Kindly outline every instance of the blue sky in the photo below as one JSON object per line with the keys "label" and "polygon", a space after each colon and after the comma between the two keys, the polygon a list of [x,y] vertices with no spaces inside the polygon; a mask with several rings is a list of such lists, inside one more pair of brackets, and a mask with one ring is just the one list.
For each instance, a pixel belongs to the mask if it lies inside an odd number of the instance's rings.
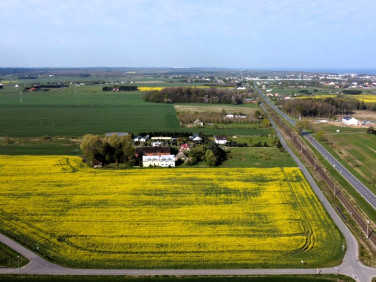
{"label": "blue sky", "polygon": [[0,20],[2,37],[0,41],[0,67],[137,67],[207,67],[288,69],[359,68],[376,68],[376,1],[372,0],[219,0],[40,0],[0,0]]}

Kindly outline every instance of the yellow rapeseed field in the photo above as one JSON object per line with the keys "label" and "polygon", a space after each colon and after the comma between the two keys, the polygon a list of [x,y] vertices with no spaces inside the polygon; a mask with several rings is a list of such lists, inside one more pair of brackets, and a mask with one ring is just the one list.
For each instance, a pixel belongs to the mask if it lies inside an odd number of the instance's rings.
{"label": "yellow rapeseed field", "polygon": [[159,91],[167,87],[138,87],[138,90],[141,91]]}
{"label": "yellow rapeseed field", "polygon": [[364,101],[366,103],[376,103],[376,95],[348,95],[351,97],[360,101]]}
{"label": "yellow rapeseed field", "polygon": [[298,168],[238,168],[226,169],[222,168],[97,170],[86,167],[78,157],[58,156],[0,156],[0,230],[53,260],[63,264],[80,267],[121,268],[214,268],[237,267],[300,267],[302,259],[308,268],[336,263],[343,256],[342,238],[309,186]]}
{"label": "yellow rapeseed field", "polygon": [[[345,95],[345,97],[350,97],[356,99],[360,101],[364,101],[366,103],[376,103],[376,95]],[[326,98],[333,98],[338,96],[334,94],[328,94],[327,95],[323,95],[305,96],[296,97],[299,99],[304,99],[311,98],[315,99]]]}

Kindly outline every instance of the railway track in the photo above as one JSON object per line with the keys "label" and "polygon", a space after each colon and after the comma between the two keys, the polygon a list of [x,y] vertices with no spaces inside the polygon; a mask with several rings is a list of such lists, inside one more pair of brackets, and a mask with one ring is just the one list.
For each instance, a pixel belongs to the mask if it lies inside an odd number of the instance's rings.
{"label": "railway track", "polygon": [[[320,164],[319,160],[315,157],[313,153],[305,143],[300,140],[300,137],[293,129],[286,125],[286,124],[279,115],[275,113],[271,107],[268,104],[267,106],[269,114],[278,125],[281,131],[290,139],[296,150],[300,152],[305,159],[307,164],[313,168],[315,176],[323,180],[326,184],[326,193],[333,193],[334,196],[338,198],[341,203],[348,213],[364,233],[368,240],[372,242],[375,247],[376,245],[376,234],[374,230],[370,228],[365,219],[355,207],[353,203],[349,201],[347,196],[344,195],[344,193],[338,184],[336,184],[326,171],[324,167]],[[341,213],[342,218],[346,221],[349,221]],[[336,207],[339,212],[342,213],[338,209],[341,207]]]}

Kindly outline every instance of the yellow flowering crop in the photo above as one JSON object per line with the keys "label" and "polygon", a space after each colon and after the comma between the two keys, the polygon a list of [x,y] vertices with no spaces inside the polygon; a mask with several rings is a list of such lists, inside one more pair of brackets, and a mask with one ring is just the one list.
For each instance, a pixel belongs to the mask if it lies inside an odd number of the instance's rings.
{"label": "yellow flowering crop", "polygon": [[360,101],[364,101],[366,103],[376,103],[376,95],[351,95],[349,96]]}
{"label": "yellow flowering crop", "polygon": [[138,87],[138,90],[143,91],[159,91],[165,88],[166,87]]}
{"label": "yellow flowering crop", "polygon": [[0,230],[58,262],[78,267],[121,268],[207,268],[252,267],[299,267],[302,260],[311,267],[332,263],[342,256],[342,238],[309,186],[298,168],[222,168],[97,170],[86,167],[78,157],[58,156],[0,156]]}

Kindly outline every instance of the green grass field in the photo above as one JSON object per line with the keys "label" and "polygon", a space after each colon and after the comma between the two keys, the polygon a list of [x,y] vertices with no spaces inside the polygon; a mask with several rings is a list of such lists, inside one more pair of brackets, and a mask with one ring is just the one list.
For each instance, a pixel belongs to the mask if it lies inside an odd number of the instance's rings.
{"label": "green grass field", "polygon": [[281,152],[276,148],[271,147],[267,148],[249,147],[237,147],[233,148],[230,148],[230,152],[227,159],[220,167],[258,167],[262,168],[275,167],[296,167],[297,165],[293,160],[290,155],[286,152]]}
{"label": "green grass field", "polygon": [[[16,267],[26,265],[28,262],[28,260],[3,244],[1,242],[0,245],[0,268],[3,267]],[[1,277],[0,275],[0,281],[3,281]]]}
{"label": "green grass field", "polygon": [[339,275],[284,275],[262,276],[165,276],[143,277],[113,276],[35,276],[23,275],[19,276],[13,275],[0,275],[0,280],[4,282],[22,281],[39,282],[47,282],[51,281],[58,282],[68,282],[72,281],[83,282],[108,282],[106,281],[117,282],[123,281],[130,282],[170,282],[174,281],[189,282],[193,281],[204,282],[229,282],[227,281],[236,282],[299,282],[303,281],[308,282],[328,282],[333,281],[340,282],[355,281],[347,276]]}

